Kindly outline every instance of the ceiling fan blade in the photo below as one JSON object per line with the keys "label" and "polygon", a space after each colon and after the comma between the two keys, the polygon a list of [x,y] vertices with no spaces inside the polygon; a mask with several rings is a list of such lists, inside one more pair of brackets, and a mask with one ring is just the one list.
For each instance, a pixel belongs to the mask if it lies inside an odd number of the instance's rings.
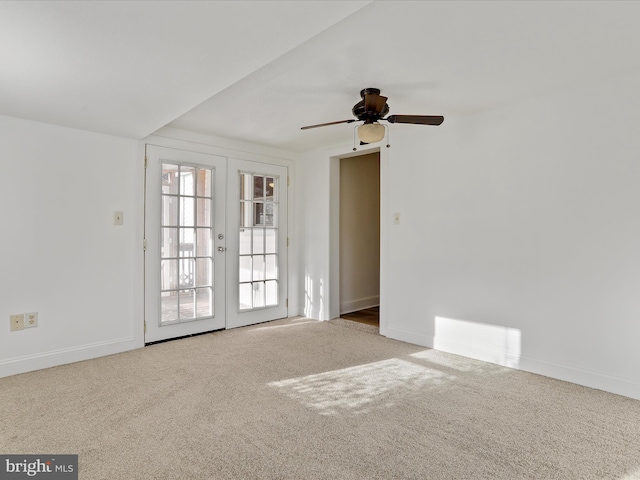
{"label": "ceiling fan blade", "polygon": [[370,112],[381,113],[385,106],[388,97],[382,96],[378,94],[365,94],[364,96],[365,108],[365,112],[369,113]]}
{"label": "ceiling fan blade", "polygon": [[347,120],[346,120],[331,122],[313,125],[301,127],[301,130],[311,129],[314,128],[332,125],[344,123],[351,123],[357,121],[356,119],[349,119]]}
{"label": "ceiling fan blade", "polygon": [[391,123],[406,123],[411,124],[434,125],[438,125],[442,124],[444,120],[443,116],[412,115],[391,115],[385,119],[383,119]]}

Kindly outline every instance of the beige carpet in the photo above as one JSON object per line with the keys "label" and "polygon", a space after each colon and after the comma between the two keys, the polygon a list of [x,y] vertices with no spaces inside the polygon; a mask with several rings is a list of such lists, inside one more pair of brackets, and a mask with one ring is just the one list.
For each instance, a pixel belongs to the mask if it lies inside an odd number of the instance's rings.
{"label": "beige carpet", "polygon": [[302,319],[290,319],[160,344],[127,353],[31,373],[0,379],[0,453],[78,453],[81,479],[479,479],[640,479],[640,401],[387,339],[362,325],[346,321],[318,322]]}

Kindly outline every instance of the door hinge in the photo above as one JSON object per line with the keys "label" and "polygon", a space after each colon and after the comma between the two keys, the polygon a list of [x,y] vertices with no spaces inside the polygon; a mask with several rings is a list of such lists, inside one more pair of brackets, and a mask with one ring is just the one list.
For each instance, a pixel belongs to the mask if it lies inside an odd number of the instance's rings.
{"label": "door hinge", "polygon": [[287,180],[287,186],[290,186],[290,178],[288,175]]}
{"label": "door hinge", "polygon": [[144,322],[144,333],[148,332],[147,331],[147,328],[146,319]]}
{"label": "door hinge", "polygon": [[144,168],[146,169],[148,165],[148,161],[146,155],[144,158]]}
{"label": "door hinge", "polygon": [[286,299],[285,304],[286,308],[288,308],[288,299]]}
{"label": "door hinge", "polygon": [[143,241],[143,251],[146,251],[147,247],[147,241],[145,238]]}
{"label": "door hinge", "polygon": [[287,237],[286,242],[286,246],[289,247],[289,237]]}

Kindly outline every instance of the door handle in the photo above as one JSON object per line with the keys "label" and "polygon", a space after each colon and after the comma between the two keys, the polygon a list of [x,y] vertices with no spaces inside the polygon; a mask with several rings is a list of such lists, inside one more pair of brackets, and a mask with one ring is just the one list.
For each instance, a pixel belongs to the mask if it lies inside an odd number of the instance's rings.
{"label": "door handle", "polygon": [[223,252],[227,249],[225,247],[219,246],[218,248],[218,252]]}

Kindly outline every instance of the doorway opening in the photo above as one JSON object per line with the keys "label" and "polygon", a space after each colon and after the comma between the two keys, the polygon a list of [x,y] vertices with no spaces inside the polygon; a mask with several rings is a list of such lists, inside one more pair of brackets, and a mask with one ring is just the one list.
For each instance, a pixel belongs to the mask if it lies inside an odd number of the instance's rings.
{"label": "doorway opening", "polygon": [[340,317],[346,319],[379,327],[380,283],[380,152],[375,152],[340,159],[339,226],[339,281]]}

